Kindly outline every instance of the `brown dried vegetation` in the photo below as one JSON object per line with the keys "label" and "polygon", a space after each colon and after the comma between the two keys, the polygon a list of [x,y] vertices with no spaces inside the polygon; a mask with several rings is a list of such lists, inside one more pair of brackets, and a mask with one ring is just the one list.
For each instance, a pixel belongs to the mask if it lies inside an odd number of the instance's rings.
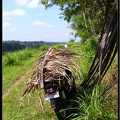
{"label": "brown dried vegetation", "polygon": [[[39,63],[37,68],[36,70],[31,76],[28,81],[25,85],[25,86],[22,96],[21,101],[24,97],[24,96],[28,95],[30,92],[30,91],[34,92],[36,89],[39,90],[43,88],[44,88],[43,81],[49,79],[55,80],[59,81],[63,80],[64,76],[68,81],[68,83],[71,85],[72,84],[67,75],[65,71],[66,69],[72,72],[73,70],[75,73],[76,69],[77,71],[78,65],[74,62],[76,53],[70,52],[72,51],[65,50],[61,50],[53,48],[50,48],[48,49],[42,53],[39,59]],[[60,83],[62,82],[58,82]]]}

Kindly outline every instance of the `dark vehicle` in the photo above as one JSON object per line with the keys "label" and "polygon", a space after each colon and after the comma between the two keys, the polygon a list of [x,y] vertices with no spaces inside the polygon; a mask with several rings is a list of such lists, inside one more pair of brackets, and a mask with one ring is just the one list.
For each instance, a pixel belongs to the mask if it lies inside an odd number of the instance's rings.
{"label": "dark vehicle", "polygon": [[[71,72],[67,69],[68,70],[65,70],[67,75],[69,78],[69,80],[62,76],[60,77],[63,77],[63,80],[57,81],[59,80],[53,80],[51,79],[45,80],[44,85],[45,96],[45,100],[50,100],[51,104],[51,106],[54,110],[54,111],[56,114],[58,119],[60,120],[64,120],[70,113],[70,109],[68,109],[72,106],[70,105],[71,103],[71,99],[75,96],[76,90],[75,82]],[[70,86],[69,82],[73,83]]]}

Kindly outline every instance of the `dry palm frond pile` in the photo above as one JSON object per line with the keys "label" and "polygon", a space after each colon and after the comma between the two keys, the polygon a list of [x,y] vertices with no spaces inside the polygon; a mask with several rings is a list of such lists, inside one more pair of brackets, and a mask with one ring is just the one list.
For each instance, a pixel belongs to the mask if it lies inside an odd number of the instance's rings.
{"label": "dry palm frond pile", "polygon": [[43,88],[44,88],[44,81],[48,79],[57,80],[63,80],[63,77],[65,77],[68,81],[69,84],[72,84],[69,79],[69,78],[66,73],[65,71],[66,69],[72,72],[73,69],[78,68],[75,66],[74,59],[76,57],[73,57],[77,54],[71,52],[67,50],[60,50],[53,48],[49,48],[48,50],[44,51],[44,52],[39,59],[40,59],[40,61],[38,65],[37,70],[34,72],[29,80],[25,85],[25,90],[23,91],[22,98],[29,93],[31,92],[29,91],[34,91],[35,89],[39,89],[39,90]]}

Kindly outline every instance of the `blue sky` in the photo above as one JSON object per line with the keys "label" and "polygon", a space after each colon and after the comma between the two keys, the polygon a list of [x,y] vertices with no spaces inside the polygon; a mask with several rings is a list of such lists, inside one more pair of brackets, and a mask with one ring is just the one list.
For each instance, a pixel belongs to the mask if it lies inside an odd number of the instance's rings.
{"label": "blue sky", "polygon": [[[38,4],[39,0],[3,0],[2,3],[2,37],[3,41],[6,40],[10,40],[29,41],[38,41],[42,40],[48,42],[46,41],[55,42],[68,42],[73,36],[69,33],[74,31],[67,27],[71,24],[68,24],[66,20],[65,22],[64,20],[59,18],[61,12],[58,6],[54,6],[49,9],[46,10],[44,6],[40,4]],[[77,41],[80,39],[76,40]]]}

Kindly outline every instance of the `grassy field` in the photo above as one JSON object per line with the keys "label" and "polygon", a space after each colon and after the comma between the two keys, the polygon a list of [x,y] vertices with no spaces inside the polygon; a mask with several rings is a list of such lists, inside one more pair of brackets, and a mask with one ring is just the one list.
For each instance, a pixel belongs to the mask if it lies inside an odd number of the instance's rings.
{"label": "grassy field", "polygon": [[[31,75],[36,69],[36,67],[32,69],[31,69],[30,73],[26,75],[23,81],[21,82],[11,90],[7,96],[3,99],[2,108],[2,116],[3,120],[40,120],[41,118],[41,113],[39,99],[37,91],[34,95],[34,99],[29,103],[28,104],[29,99],[28,101],[29,98],[26,98],[22,105],[20,99],[24,88],[24,84],[28,81],[28,79]],[[38,62],[39,55],[47,48],[50,46],[43,46],[39,49],[31,50],[24,50],[16,52],[10,53],[8,53],[3,56],[2,63],[2,77],[2,92],[5,93],[12,84],[29,69],[32,67],[30,66],[35,66]],[[44,108],[44,110],[45,114],[43,114],[44,118],[44,120],[48,120],[51,118],[57,119],[52,109],[51,108],[49,101],[45,101],[44,104],[44,106],[48,106]],[[25,54],[30,54],[28,53],[32,54],[27,57],[27,55],[24,59],[23,56]],[[43,102],[44,100],[43,96],[43,91],[41,95],[42,97]],[[22,58],[18,61],[18,57],[20,58],[20,53]],[[46,115],[47,112],[47,117]]]}
{"label": "grassy field", "polygon": [[[75,103],[78,104],[77,108],[78,110],[76,114],[73,114],[73,116],[78,115],[71,120],[117,120],[117,101],[117,86],[116,86],[104,97],[100,97],[102,98],[98,99],[99,93],[103,88],[102,88],[98,86],[92,91],[92,95],[89,95],[85,90],[86,97],[84,97],[80,95],[76,97]],[[35,96],[33,97],[29,96],[25,98],[23,103],[22,105],[20,99],[23,91],[24,85],[33,72],[36,68],[36,67],[30,71],[25,77],[24,80],[14,87],[4,99],[3,98],[2,105],[2,116],[3,120],[42,120],[39,97],[37,91],[31,96]],[[9,53],[9,56],[7,54],[7,58],[4,54],[2,61],[2,89],[3,93],[22,75],[29,69],[38,62],[39,55],[40,55],[42,51],[44,51],[47,46],[44,46],[39,49],[31,50],[26,50],[20,51],[13,53]],[[74,75],[76,79],[76,83],[78,86],[87,75],[89,69],[95,54],[95,49],[97,48],[91,48],[90,44],[86,44],[85,46],[82,46],[78,43],[70,43],[72,42],[68,43],[68,49],[72,51],[74,51],[78,54],[78,58],[76,61],[80,68],[79,73],[80,73],[79,78],[79,80],[75,74]],[[43,120],[57,120],[56,116],[53,110],[50,105],[49,101],[44,101],[44,93],[45,92],[41,91],[41,95],[44,106],[44,109]],[[108,82],[112,79],[111,76],[113,73],[112,69],[110,68],[104,79],[104,81],[101,85],[107,86],[110,82]],[[110,67],[114,67],[117,63],[117,55],[112,66]],[[26,55],[25,59],[23,56],[20,60],[20,54],[22,54],[22,57],[25,53],[27,54],[28,51],[28,57]],[[62,45],[60,44],[53,47],[59,48],[63,48],[61,47]],[[8,58],[9,58],[10,62],[6,62]],[[10,56],[12,57],[10,61]]]}

